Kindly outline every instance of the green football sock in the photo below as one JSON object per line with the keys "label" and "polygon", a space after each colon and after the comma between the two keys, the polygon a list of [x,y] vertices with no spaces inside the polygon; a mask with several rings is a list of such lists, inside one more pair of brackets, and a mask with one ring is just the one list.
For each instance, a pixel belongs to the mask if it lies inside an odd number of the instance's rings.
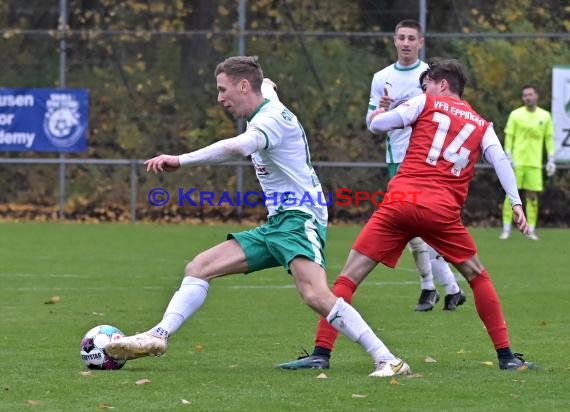
{"label": "green football sock", "polygon": [[535,228],[537,223],[538,215],[538,198],[529,198],[527,199],[526,200],[526,213],[528,224],[533,228]]}
{"label": "green football sock", "polygon": [[512,221],[513,217],[513,214],[510,201],[508,197],[505,197],[505,199],[503,205],[503,224],[506,225],[510,225]]}

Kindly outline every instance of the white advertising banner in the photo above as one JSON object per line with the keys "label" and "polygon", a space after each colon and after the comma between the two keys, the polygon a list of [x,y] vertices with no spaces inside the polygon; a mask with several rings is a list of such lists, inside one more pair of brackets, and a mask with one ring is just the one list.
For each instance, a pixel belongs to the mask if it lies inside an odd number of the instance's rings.
{"label": "white advertising banner", "polygon": [[554,66],[552,78],[552,104],[551,108],[554,128],[555,152],[555,160],[566,162],[570,161],[570,65],[564,66]]}

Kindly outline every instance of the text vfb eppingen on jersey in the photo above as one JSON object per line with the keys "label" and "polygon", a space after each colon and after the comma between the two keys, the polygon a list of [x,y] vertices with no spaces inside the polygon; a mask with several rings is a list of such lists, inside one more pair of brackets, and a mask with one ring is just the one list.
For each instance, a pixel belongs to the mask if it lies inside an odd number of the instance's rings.
{"label": "text vfb eppingen on jersey", "polygon": [[326,193],[315,191],[298,193],[291,191],[269,193],[261,191],[237,191],[233,192],[227,191],[216,192],[199,190],[195,188],[186,189],[178,188],[172,197],[170,192],[163,188],[153,188],[148,192],[147,199],[152,206],[164,206],[175,202],[178,207],[189,206],[193,207],[214,206],[242,206],[253,207],[257,206],[276,207],[302,207],[329,206],[333,205],[341,207],[356,206],[369,202],[376,206],[389,203],[403,202],[417,204],[418,197],[422,195],[421,191],[371,191],[354,190],[347,188],[340,188],[334,191]]}

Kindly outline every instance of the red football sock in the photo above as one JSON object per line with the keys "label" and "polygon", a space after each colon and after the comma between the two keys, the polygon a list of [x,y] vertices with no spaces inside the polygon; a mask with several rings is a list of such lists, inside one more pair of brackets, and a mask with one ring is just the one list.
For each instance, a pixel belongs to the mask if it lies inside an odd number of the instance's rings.
{"label": "red football sock", "polygon": [[491,280],[485,270],[469,282],[473,292],[476,309],[480,318],[484,324],[491,339],[494,345],[495,349],[501,349],[510,347],[509,339],[506,325],[498,296]]}
{"label": "red football sock", "polygon": [[[324,317],[321,317],[319,321],[315,342],[315,346],[323,347],[332,351],[336,339],[338,335],[338,331],[331,326]],[[351,279],[343,275],[340,275],[334,282],[332,289],[333,294],[338,297],[342,297],[346,302],[350,304],[354,293],[355,293],[357,286]]]}

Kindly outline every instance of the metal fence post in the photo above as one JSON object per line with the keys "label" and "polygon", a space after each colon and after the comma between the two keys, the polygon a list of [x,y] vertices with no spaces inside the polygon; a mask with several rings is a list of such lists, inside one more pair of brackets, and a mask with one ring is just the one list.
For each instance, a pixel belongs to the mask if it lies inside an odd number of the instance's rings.
{"label": "metal fence post", "polygon": [[[63,89],[66,85],[66,74],[65,70],[66,66],[66,34],[68,22],[67,0],[60,0],[59,33],[60,37],[60,53],[59,76],[59,87]],[[66,173],[65,154],[60,152],[59,156],[60,160],[59,167],[59,219],[65,219],[64,209],[66,182]]]}
{"label": "metal fence post", "polygon": [[136,214],[137,200],[138,178],[137,167],[138,163],[136,159],[131,159],[130,164],[130,190],[131,188],[130,195],[131,193],[130,200],[130,213],[131,215],[130,219],[130,223],[132,224],[136,223]]}
{"label": "metal fence post", "polygon": [[[238,46],[238,55],[245,55],[246,49],[245,39],[246,19],[246,12],[247,0],[239,0],[238,17],[238,25],[239,29]],[[239,165],[236,168],[236,189],[238,193],[243,193],[244,177],[244,173],[243,166]],[[243,207],[240,201],[237,207],[237,217],[240,222],[243,216]],[[237,124],[238,133],[243,133],[245,130],[245,121],[239,120]]]}
{"label": "metal fence post", "polygon": [[[419,22],[424,32],[424,39],[427,31],[427,0],[419,0]],[[424,41],[424,45],[420,50],[420,54],[419,56],[422,61],[426,60],[426,47],[425,39]]]}

